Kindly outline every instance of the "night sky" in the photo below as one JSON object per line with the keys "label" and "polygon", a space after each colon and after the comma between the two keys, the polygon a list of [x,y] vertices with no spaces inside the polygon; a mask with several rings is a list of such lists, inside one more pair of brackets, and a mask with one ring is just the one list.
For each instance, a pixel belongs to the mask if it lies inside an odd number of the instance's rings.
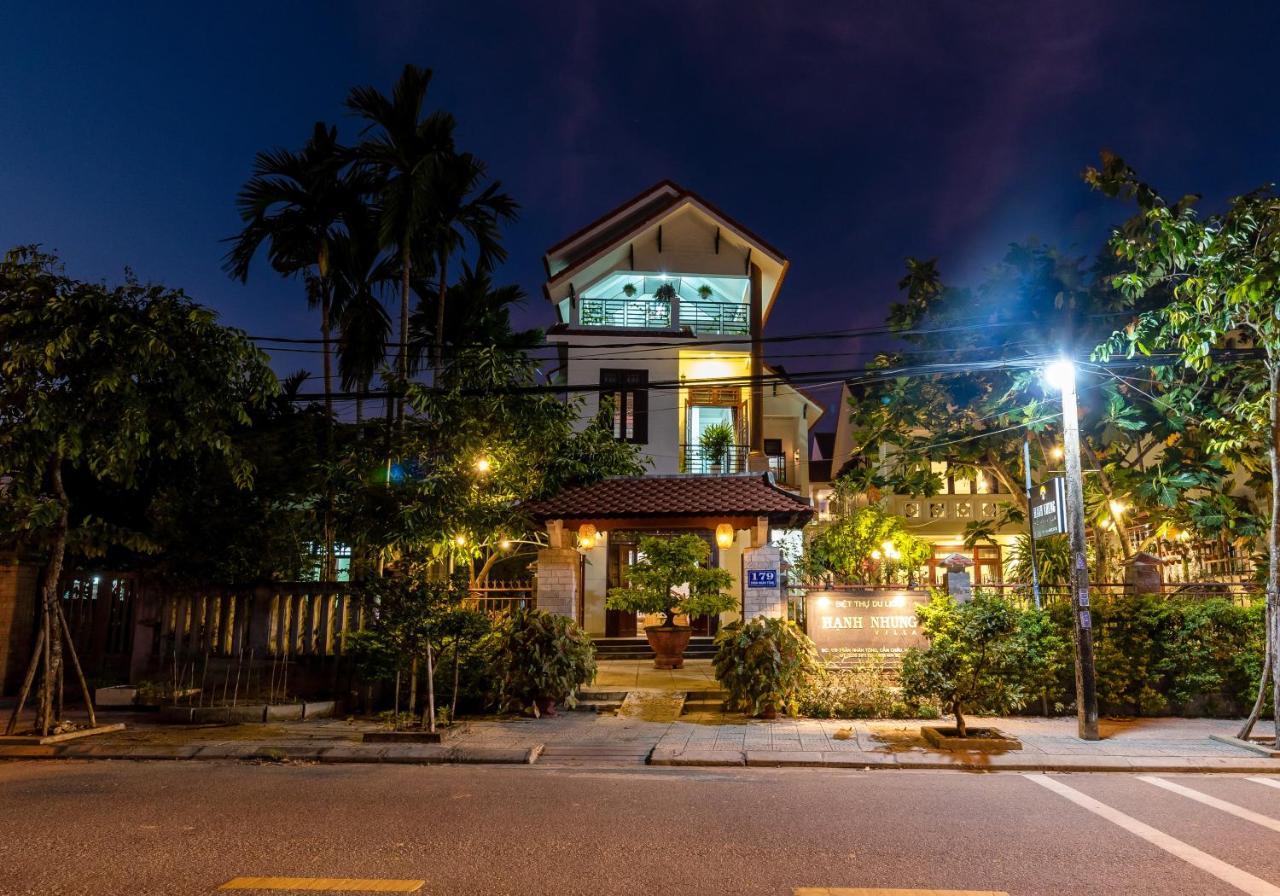
{"label": "night sky", "polygon": [[[698,3],[245,3],[61,4],[10,4],[0,15],[0,246],[37,242],[59,252],[75,276],[116,280],[127,266],[140,278],[179,286],[252,334],[314,336],[319,327],[298,286],[263,267],[243,286],[221,272],[222,239],[238,229],[233,200],[258,149],[301,146],[315,120],[335,121],[350,140],[358,129],[340,105],[350,86],[367,82],[387,91],[408,60],[436,70],[430,101],[458,116],[460,145],[484,158],[524,209],[505,239],[511,256],[502,274],[530,294],[518,323],[545,326],[554,318],[540,291],[544,248],[662,177],[696,190],[786,252],[793,264],[770,324],[770,336],[877,325],[893,299],[905,255],[940,256],[946,277],[963,282],[997,260],[1006,244],[1033,236],[1089,256],[1125,209],[1089,192],[1078,175],[1103,146],[1117,151],[1168,194],[1200,190],[1210,202],[1273,179],[1280,171],[1275,42],[1280,13],[1270,4],[1149,2],[985,3]],[[869,347],[849,340],[778,349],[822,356],[777,358],[793,371],[857,365]],[[278,371],[319,364],[309,355],[277,355]]]}

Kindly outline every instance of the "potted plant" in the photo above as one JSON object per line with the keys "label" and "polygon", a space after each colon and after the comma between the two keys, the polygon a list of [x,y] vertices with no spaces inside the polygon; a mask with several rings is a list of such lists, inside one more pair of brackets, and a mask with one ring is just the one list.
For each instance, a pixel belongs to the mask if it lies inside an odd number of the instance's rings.
{"label": "potted plant", "polygon": [[700,285],[697,290],[699,297],[704,301],[709,301],[713,293],[712,289],[708,284]]}
{"label": "potted plant", "polygon": [[677,292],[674,285],[669,282],[665,282],[658,286],[654,293],[654,297],[657,301],[670,303],[677,298]]}
{"label": "potted plant", "polygon": [[709,424],[702,432],[699,441],[704,457],[710,465],[710,472],[717,475],[722,472],[727,453],[734,441],[735,435],[733,427],[728,423],[722,423]]}
{"label": "potted plant", "polygon": [[736,599],[728,592],[733,579],[727,570],[702,566],[710,557],[710,545],[697,535],[688,534],[672,537],[645,537],[640,540],[638,561],[627,570],[628,586],[609,590],[606,600],[608,608],[652,614],[665,613],[665,621],[660,626],[645,626],[646,637],[655,654],[654,666],[658,669],[677,669],[683,667],[683,655],[691,636],[690,626],[676,624],[677,617],[719,614],[736,607]]}
{"label": "potted plant", "polygon": [[637,289],[633,283],[627,283],[623,285],[622,290],[624,294],[627,298],[631,298],[636,295]]}
{"label": "potted plant", "polygon": [[768,719],[775,718],[780,711],[790,715],[796,714],[799,696],[811,677],[819,671],[814,643],[793,623],[784,619],[757,617],[745,622],[735,622],[722,629],[716,639],[718,648],[714,663],[717,679],[728,693],[728,709],[740,709],[750,715]]}
{"label": "potted plant", "polygon": [[555,715],[556,705],[562,702],[573,706],[578,688],[594,679],[596,671],[595,650],[591,638],[570,618],[540,610],[516,609],[502,618],[487,641],[487,650],[493,672],[496,701],[502,710],[532,711],[533,716]]}

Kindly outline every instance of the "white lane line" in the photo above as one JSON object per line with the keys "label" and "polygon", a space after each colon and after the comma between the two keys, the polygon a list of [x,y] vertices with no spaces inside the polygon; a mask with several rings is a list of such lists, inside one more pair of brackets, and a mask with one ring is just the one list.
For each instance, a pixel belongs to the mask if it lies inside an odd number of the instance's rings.
{"label": "white lane line", "polygon": [[1250,781],[1277,789],[1280,789],[1280,782],[1269,777],[1253,776],[1246,779]]}
{"label": "white lane line", "polygon": [[1156,777],[1139,775],[1138,779],[1230,814],[1280,833],[1280,821],[1185,786]]}
{"label": "white lane line", "polygon": [[1054,792],[1178,858],[1206,872],[1250,896],[1280,896],[1280,887],[1225,862],[1154,828],[1044,774],[1025,774],[1026,778]]}

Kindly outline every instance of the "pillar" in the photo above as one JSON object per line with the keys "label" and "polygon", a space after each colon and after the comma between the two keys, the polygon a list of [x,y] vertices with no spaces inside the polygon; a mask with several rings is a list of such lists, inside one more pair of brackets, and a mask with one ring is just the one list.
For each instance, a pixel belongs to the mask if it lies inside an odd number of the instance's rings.
{"label": "pillar", "polygon": [[1164,561],[1158,556],[1145,552],[1139,552],[1124,562],[1124,580],[1126,591],[1133,594],[1161,594],[1163,585],[1162,567]]}
{"label": "pillar", "polygon": [[580,555],[572,548],[550,547],[538,550],[535,580],[536,605],[540,609],[576,620],[580,585],[579,578]]}
{"label": "pillar", "polygon": [[787,618],[787,603],[782,572],[782,558],[781,549],[769,543],[769,522],[767,517],[758,517],[752,533],[751,546],[743,551],[742,593],[743,597],[743,617],[745,621],[759,616]]}
{"label": "pillar", "polygon": [[956,552],[944,558],[942,562],[946,570],[946,584],[947,590],[957,604],[969,603],[972,599],[972,587],[968,567],[973,566],[973,561],[967,556]]}

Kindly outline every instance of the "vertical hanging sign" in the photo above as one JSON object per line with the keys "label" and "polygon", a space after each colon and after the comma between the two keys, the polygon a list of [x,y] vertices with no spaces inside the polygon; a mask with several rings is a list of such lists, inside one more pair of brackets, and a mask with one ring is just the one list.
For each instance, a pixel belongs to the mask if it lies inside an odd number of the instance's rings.
{"label": "vertical hanging sign", "polygon": [[1066,512],[1065,485],[1062,477],[1052,477],[1032,489],[1029,506],[1033,538],[1037,540],[1048,536],[1066,533]]}

